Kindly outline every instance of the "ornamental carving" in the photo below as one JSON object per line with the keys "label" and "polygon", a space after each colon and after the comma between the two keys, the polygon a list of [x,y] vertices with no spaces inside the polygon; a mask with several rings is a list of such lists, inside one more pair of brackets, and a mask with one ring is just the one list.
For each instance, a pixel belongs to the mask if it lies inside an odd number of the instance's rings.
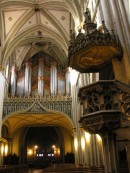
{"label": "ornamental carving", "polygon": [[88,114],[87,116],[81,117],[80,121],[78,122],[82,123],[82,128],[83,126],[84,130],[89,131],[91,133],[104,133],[104,129],[106,132],[110,132],[112,129],[117,128],[121,125],[120,124],[121,115],[120,111],[113,111],[115,112],[109,111],[101,111],[101,112],[93,114]]}
{"label": "ornamental carving", "polygon": [[[118,81],[99,81],[95,83],[94,83],[82,88],[80,88],[78,96],[79,96],[81,103],[83,106],[83,115],[79,121],[82,125],[82,127],[86,130],[88,130],[93,133],[102,132],[104,128],[105,130],[109,131],[113,130],[113,129],[121,126],[125,126],[130,118],[130,87]],[[125,118],[125,123],[124,121]]]}
{"label": "ornamental carving", "polygon": [[122,49],[117,35],[115,35],[114,30],[110,33],[106,27],[104,21],[102,22],[103,32],[99,31],[96,29],[97,25],[91,21],[91,15],[89,10],[87,7],[85,14],[85,19],[83,27],[85,33],[82,33],[80,28],[78,34],[75,38],[75,34],[71,31],[70,33],[70,37],[69,56],[69,66],[79,71],[84,73],[87,72],[96,72],[105,64],[111,63],[110,62],[113,57],[114,58],[121,58],[122,56]]}
{"label": "ornamental carving", "polygon": [[4,99],[3,108],[3,118],[4,118],[9,115],[16,112],[21,112],[23,111],[27,113],[42,114],[40,113],[44,114],[47,113],[48,109],[49,110],[59,111],[62,112],[71,117],[71,106],[72,102],[71,101],[71,97],[67,96],[50,96],[42,97],[38,96],[40,97],[9,97]]}

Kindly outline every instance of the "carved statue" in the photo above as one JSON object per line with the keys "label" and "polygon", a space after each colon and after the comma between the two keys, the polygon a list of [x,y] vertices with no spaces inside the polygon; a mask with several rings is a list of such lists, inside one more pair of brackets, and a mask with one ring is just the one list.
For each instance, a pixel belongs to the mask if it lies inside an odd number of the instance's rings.
{"label": "carved statue", "polygon": [[85,14],[85,22],[89,22],[87,23],[91,22],[91,16],[90,11],[87,7]]}

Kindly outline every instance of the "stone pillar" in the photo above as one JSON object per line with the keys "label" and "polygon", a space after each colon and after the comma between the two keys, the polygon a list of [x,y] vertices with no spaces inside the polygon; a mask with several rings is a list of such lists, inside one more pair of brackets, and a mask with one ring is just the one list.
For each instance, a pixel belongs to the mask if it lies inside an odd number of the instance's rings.
{"label": "stone pillar", "polygon": [[80,105],[78,101],[77,100],[77,89],[75,84],[71,84],[71,88],[72,104],[72,111],[73,109],[72,114],[72,119],[75,125],[75,133],[74,146],[78,147],[75,149],[75,163],[80,163],[81,160],[79,159],[81,158],[80,145],[79,145],[81,142],[80,138],[80,134],[78,124],[77,122],[79,121],[80,113]]}
{"label": "stone pillar", "polygon": [[117,156],[115,148],[116,146],[116,135],[112,134],[109,136],[109,148],[111,163],[111,169],[112,173],[118,173],[119,171],[117,165],[118,165],[117,162],[116,154]]}
{"label": "stone pillar", "polygon": [[5,83],[5,79],[3,75],[3,68],[0,68],[0,138],[1,136],[2,126],[2,122],[3,108],[4,94]]}
{"label": "stone pillar", "polygon": [[93,139],[94,135],[92,133],[91,137],[91,141],[90,154],[91,162],[91,166],[94,166],[95,164],[95,158],[96,160],[95,155],[94,150],[95,152],[94,147],[94,137]]}
{"label": "stone pillar", "polygon": [[75,159],[75,163],[79,163],[79,154],[78,156],[79,152],[77,151],[79,151],[78,147],[79,149],[78,141],[78,137],[76,127],[74,130],[74,147]]}
{"label": "stone pillar", "polygon": [[41,58],[39,59],[38,72],[38,95],[43,95],[44,81],[43,83],[44,71],[44,67],[43,58]]}
{"label": "stone pillar", "polygon": [[119,172],[118,165],[116,149],[116,138],[114,137],[117,137],[113,134],[108,134],[110,135],[106,135],[103,139],[103,149],[104,161],[105,173],[117,173]]}
{"label": "stone pillar", "polygon": [[0,166],[4,165],[3,164],[3,148],[2,150],[3,146],[3,142],[1,140],[0,143]]}
{"label": "stone pillar", "polygon": [[52,63],[51,64],[51,94],[53,95],[57,95],[57,64],[58,63],[54,62]]}
{"label": "stone pillar", "polygon": [[17,80],[16,67],[14,66],[12,66],[11,73],[11,96],[15,96],[16,92],[16,80]]}
{"label": "stone pillar", "polygon": [[91,165],[90,154],[90,146],[91,148],[90,144],[91,136],[88,132],[85,132],[86,146],[86,161],[87,165]]}
{"label": "stone pillar", "polygon": [[111,173],[111,163],[110,158],[109,145],[109,141],[108,136],[107,134],[104,138],[103,136],[103,157],[104,163],[105,173]]}
{"label": "stone pillar", "polygon": [[97,167],[98,163],[98,155],[99,153],[97,151],[98,146],[96,140],[96,135],[94,133],[93,137],[93,141],[94,145],[93,149],[94,155],[94,165],[96,165]]}
{"label": "stone pillar", "polygon": [[31,74],[32,72],[31,65],[28,61],[26,64],[25,71],[25,95],[28,96],[31,94]]}
{"label": "stone pillar", "polygon": [[117,2],[112,0],[110,0],[111,8],[112,10],[111,11],[113,15],[113,20],[115,21],[113,21],[115,24],[115,30],[119,36],[119,38],[121,42],[121,44],[123,48],[123,55],[122,64],[123,64],[125,68],[124,67],[125,73],[123,74],[126,74],[128,81],[129,84],[130,82],[130,71],[129,69],[130,65],[130,61],[128,55],[128,47],[126,43],[127,43],[127,41],[125,37],[123,29],[124,27],[124,25],[122,25],[121,20],[122,20],[120,16],[119,9],[118,5],[117,7]]}
{"label": "stone pillar", "polygon": [[85,132],[83,128],[81,126],[80,130],[80,134],[81,148],[81,163],[86,163],[87,161],[86,157],[86,153],[88,149],[87,147],[86,149],[86,143],[85,136]]}
{"label": "stone pillar", "polygon": [[[2,134],[1,135],[2,129],[2,122],[3,108],[4,94],[5,83],[5,79],[3,75],[4,69],[5,68],[0,67],[0,138],[1,140]],[[2,154],[3,150],[2,152],[3,142],[0,140],[0,166],[3,165],[3,152]]]}
{"label": "stone pillar", "polygon": [[103,148],[102,143],[102,139],[97,133],[95,137],[96,139],[95,138],[96,142],[97,156],[97,165],[103,165],[103,150],[102,146]]}
{"label": "stone pillar", "polygon": [[121,61],[119,59],[115,58],[113,60],[112,58],[112,63],[115,77],[115,79],[121,81],[125,83],[127,83],[127,80],[123,70]]}
{"label": "stone pillar", "polygon": [[[129,27],[130,27],[128,19],[126,12],[125,5],[124,6],[124,1],[120,0],[116,0],[117,5],[119,10],[118,10],[120,15],[121,21],[123,28],[124,32],[123,33],[125,36],[126,44],[128,47],[128,53],[130,57],[130,42],[129,44],[130,36]],[[129,2],[127,2],[128,4],[129,6]]]}
{"label": "stone pillar", "polygon": [[100,9],[100,13],[104,13],[100,15],[103,15],[101,17],[104,19],[101,19],[105,21],[106,28],[107,27],[110,31],[114,29],[113,21],[112,18],[112,14],[110,8],[110,4],[109,0],[106,1],[102,0],[99,2],[101,3],[100,6],[99,11]]}

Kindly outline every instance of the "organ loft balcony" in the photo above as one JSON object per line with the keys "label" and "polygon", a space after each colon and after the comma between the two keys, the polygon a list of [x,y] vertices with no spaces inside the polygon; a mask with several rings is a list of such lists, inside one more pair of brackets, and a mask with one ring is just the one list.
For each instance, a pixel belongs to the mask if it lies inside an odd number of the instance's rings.
{"label": "organ loft balcony", "polygon": [[71,118],[71,106],[72,102],[71,102],[70,77],[70,72],[66,66],[58,61],[57,59],[42,51],[40,51],[29,58],[24,60],[20,68],[17,68],[14,64],[11,68],[10,72],[11,72],[6,92],[6,97],[4,98],[3,109],[3,119],[6,119],[12,115],[23,115],[28,114],[33,115],[37,114],[40,116],[54,114],[66,115]]}
{"label": "organ loft balcony", "polygon": [[84,87],[79,90],[78,96],[80,100],[81,105],[83,105],[83,114],[81,117],[79,122],[85,130],[90,132],[93,133],[101,133],[108,132],[112,130],[117,129],[121,127],[129,127],[130,123],[129,124],[130,116],[130,87],[118,81],[113,80],[109,81],[99,81],[97,82]]}
{"label": "organ loft balcony", "polygon": [[51,112],[52,111],[57,111],[65,114],[71,117],[71,105],[72,101],[71,96],[67,95],[52,95],[40,96],[36,95],[38,96],[25,96],[21,97],[15,96],[5,97],[3,105],[3,118],[5,118],[9,115],[20,113],[22,116],[23,112],[25,114],[47,114]]}

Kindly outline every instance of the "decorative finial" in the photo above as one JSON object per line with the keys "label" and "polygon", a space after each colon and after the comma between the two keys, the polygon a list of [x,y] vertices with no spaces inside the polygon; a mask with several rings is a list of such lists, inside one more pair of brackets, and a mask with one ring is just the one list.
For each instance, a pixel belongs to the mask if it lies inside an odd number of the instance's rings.
{"label": "decorative finial", "polygon": [[105,23],[104,19],[102,22],[102,23],[104,31],[105,34],[109,33],[109,31],[106,26]]}
{"label": "decorative finial", "polygon": [[85,14],[84,12],[85,16],[85,22],[89,23],[90,21],[91,23],[91,16],[90,11],[87,7]]}

